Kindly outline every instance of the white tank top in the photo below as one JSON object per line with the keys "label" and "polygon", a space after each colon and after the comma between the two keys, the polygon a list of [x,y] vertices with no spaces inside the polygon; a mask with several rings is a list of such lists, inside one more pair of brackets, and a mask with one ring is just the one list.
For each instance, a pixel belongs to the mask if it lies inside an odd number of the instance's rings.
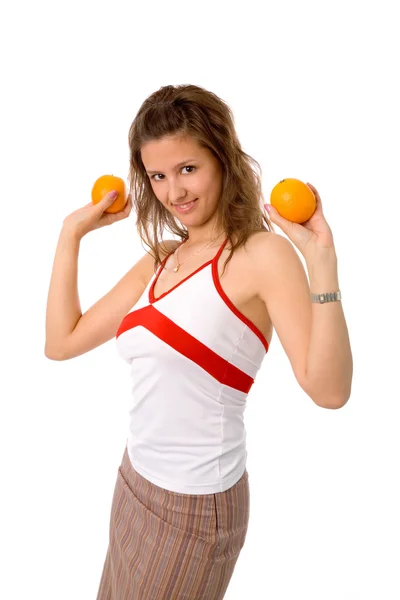
{"label": "white tank top", "polygon": [[132,399],[129,412],[130,422],[127,443],[127,451],[133,467],[141,475],[155,485],[174,492],[186,494],[208,494],[222,492],[233,486],[242,476],[246,468],[246,432],[243,418],[248,394],[268,348],[268,342],[258,328],[234,306],[221,287],[218,272],[218,260],[226,243],[226,238],[216,255],[168,291],[155,298],[154,289],[160,273],[170,255],[166,256],[133,309],[123,318],[116,335],[117,353],[130,364],[132,382]]}

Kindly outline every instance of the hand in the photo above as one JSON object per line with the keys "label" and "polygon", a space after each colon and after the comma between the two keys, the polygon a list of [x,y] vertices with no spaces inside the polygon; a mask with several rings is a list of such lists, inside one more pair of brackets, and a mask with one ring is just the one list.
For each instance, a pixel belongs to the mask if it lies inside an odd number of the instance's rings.
{"label": "hand", "polygon": [[128,217],[132,208],[132,200],[131,193],[128,194],[127,202],[123,210],[116,213],[104,213],[105,209],[109,207],[115,201],[110,192],[103,197],[101,201],[96,204],[90,202],[86,205],[76,210],[66,217],[63,222],[63,227],[73,231],[76,236],[80,239],[89,232],[96,229],[123,219]]}
{"label": "hand", "polygon": [[283,218],[273,206],[265,204],[264,207],[270,207],[269,217],[273,224],[276,224],[287,236],[305,257],[310,256],[322,249],[334,249],[334,243],[331,229],[325,218],[323,213],[321,199],[318,192],[315,187],[308,183],[306,184],[313,192],[317,202],[316,209],[311,218],[301,224],[295,223]]}

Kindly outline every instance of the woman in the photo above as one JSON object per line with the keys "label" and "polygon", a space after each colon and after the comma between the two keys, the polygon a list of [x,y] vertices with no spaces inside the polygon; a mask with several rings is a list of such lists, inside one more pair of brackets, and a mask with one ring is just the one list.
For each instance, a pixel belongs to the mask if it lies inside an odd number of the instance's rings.
{"label": "woman", "polygon": [[[270,345],[275,328],[300,386],[318,406],[334,409],[345,405],[351,393],[352,355],[339,293],[322,306],[318,294],[339,292],[336,254],[331,230],[324,217],[317,189],[309,185],[317,199],[317,209],[309,221],[300,225],[285,220],[271,207],[270,220],[262,210],[260,177],[252,167],[259,164],[241,149],[229,107],[214,94],[194,85],[161,87],[143,103],[129,131],[131,191],[125,209],[116,215],[103,212],[115,200],[110,193],[99,203],[76,210],[64,220],[55,258],[48,299],[46,329],[46,356],[59,361],[79,356],[116,336],[117,351],[131,367],[133,394],[128,438],[117,477],[111,510],[109,543],[97,600],[218,600],[223,598],[246,538],[249,516],[249,485],[246,467],[246,437],[243,418],[247,395]],[[77,262],[80,239],[90,231],[129,216],[133,199],[139,236],[149,249],[112,290],[82,315],[77,288]],[[304,255],[310,283],[294,246]],[[162,241],[165,228],[178,238]],[[289,238],[276,234],[271,223],[276,223]]]}

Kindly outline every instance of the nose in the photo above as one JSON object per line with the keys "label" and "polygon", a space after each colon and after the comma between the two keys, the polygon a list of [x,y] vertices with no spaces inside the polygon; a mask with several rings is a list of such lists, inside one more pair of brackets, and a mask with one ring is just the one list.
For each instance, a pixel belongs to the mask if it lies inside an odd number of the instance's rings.
{"label": "nose", "polygon": [[185,200],[186,193],[179,179],[171,179],[170,182],[168,192],[168,199],[170,203],[174,203]]}

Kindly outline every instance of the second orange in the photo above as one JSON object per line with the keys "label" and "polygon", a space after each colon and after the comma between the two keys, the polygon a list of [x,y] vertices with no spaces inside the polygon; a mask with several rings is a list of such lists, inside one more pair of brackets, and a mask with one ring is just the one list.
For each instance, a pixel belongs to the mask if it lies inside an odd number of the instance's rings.
{"label": "second orange", "polygon": [[311,218],[316,208],[316,199],[312,190],[302,181],[294,178],[287,178],[280,181],[272,190],[270,197],[270,202],[276,209],[282,217],[293,222],[299,223],[303,223]]}

